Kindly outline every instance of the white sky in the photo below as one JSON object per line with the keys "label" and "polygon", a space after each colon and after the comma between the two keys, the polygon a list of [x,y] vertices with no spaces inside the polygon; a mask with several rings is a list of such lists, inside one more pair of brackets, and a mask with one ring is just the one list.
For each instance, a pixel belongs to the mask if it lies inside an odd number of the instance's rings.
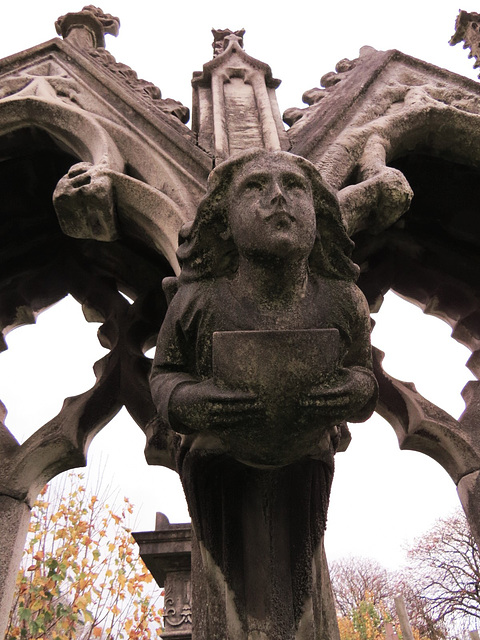
{"label": "white sky", "polygon": [[[448,46],[459,7],[458,0],[441,0],[435,3],[405,0],[399,4],[373,0],[287,4],[270,9],[259,0],[230,3],[214,1],[170,3],[141,0],[102,0],[102,8],[122,20],[118,39],[107,36],[107,47],[119,60],[135,69],[139,76],[160,86],[162,94],[191,106],[191,75],[211,58],[211,28],[246,28],[245,47],[249,54],[271,65],[274,76],[283,79],[278,94],[281,112],[291,106],[302,106],[301,93],[319,84],[320,77],[333,69],[338,59],[357,57],[360,46],[369,45],[382,50],[393,48],[474,79],[478,77],[461,46]],[[439,465],[422,454],[399,451],[394,430],[377,416],[364,425],[353,425],[353,442],[346,453],[338,455],[327,535],[327,553],[331,559],[349,554],[370,556],[393,568],[402,561],[402,544],[426,530],[436,518],[450,513],[459,503],[453,483]],[[104,353],[95,336],[98,325],[84,323],[79,305],[67,301],[40,315],[36,325],[17,329],[6,337],[10,349],[0,356],[0,396],[9,409],[7,425],[21,441],[59,411],[64,397],[83,392],[93,384],[92,363]],[[470,353],[449,338],[450,328],[439,320],[424,316],[421,311],[391,294],[378,315],[372,342],[386,352],[385,370],[401,379],[415,381],[420,392],[457,417],[464,407],[459,392],[470,376],[464,365]],[[94,441],[89,455],[92,474],[103,468],[104,482],[115,486],[141,508],[136,529],[152,530],[156,511],[164,511],[172,522],[187,521],[188,514],[176,474],[166,469],[147,467],[143,457],[144,437],[123,411]],[[22,0],[2,4],[0,11],[0,58],[55,37],[54,20],[62,14],[82,9],[83,3],[63,0]],[[480,10],[471,1],[460,7],[468,11]]]}

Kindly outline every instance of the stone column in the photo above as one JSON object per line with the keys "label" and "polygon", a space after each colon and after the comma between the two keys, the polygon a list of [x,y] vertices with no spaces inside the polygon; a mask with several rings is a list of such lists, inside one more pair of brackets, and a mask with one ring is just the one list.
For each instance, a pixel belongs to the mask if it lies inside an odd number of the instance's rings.
{"label": "stone column", "polygon": [[480,469],[472,473],[465,476],[459,482],[457,487],[458,493],[473,535],[476,541],[478,547],[480,550]]}
{"label": "stone column", "polygon": [[189,504],[196,535],[192,551],[194,640],[315,640],[320,639],[337,640],[338,634],[335,610],[323,545],[328,500],[333,469],[320,461],[306,460],[281,469],[266,470],[249,467],[226,456],[222,459],[193,451],[186,455],[181,475]]}
{"label": "stone column", "polygon": [[30,509],[24,501],[17,500],[5,495],[0,495],[0,637],[3,638],[7,625],[18,571],[24,548],[30,519]]}

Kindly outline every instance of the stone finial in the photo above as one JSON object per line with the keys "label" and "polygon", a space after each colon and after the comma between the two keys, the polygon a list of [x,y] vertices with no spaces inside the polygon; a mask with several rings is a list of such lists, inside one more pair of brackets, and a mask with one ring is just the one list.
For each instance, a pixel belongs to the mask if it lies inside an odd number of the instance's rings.
{"label": "stone finial", "polygon": [[229,43],[233,41],[238,43],[243,50],[243,37],[245,33],[245,29],[234,31],[227,29],[216,30],[218,29],[212,29],[212,32],[214,39],[212,46],[214,52],[213,57],[215,58],[226,50]]}
{"label": "stone finial", "polygon": [[455,32],[448,43],[453,46],[462,41],[464,42],[463,47],[465,49],[470,48],[469,58],[475,57],[474,69],[480,67],[480,14],[473,12],[471,13],[461,10],[456,18],[455,27]]}
{"label": "stone finial", "polygon": [[87,5],[79,13],[69,13],[63,16],[59,17],[55,23],[56,32],[72,44],[80,48],[105,48],[105,34],[118,35],[120,24],[120,20],[110,14],[105,14],[101,9],[91,5]]}

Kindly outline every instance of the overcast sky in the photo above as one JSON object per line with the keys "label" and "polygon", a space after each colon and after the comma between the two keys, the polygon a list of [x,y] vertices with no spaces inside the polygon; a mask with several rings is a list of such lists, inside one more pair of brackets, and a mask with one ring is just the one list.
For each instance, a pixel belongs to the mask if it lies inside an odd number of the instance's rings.
{"label": "overcast sky", "polygon": [[[272,4],[269,10],[259,0],[238,2],[157,2],[112,0],[102,3],[103,10],[121,18],[119,38],[107,37],[107,47],[119,60],[135,69],[139,76],[160,86],[162,94],[191,106],[191,75],[211,58],[211,28],[246,28],[245,47],[249,54],[271,65],[274,76],[283,79],[277,94],[281,110],[301,105],[302,92],[319,85],[319,78],[332,69],[340,58],[357,58],[360,46],[369,45],[381,50],[392,48],[476,80],[477,75],[461,46],[448,46],[459,7],[458,0],[445,0],[435,3],[406,0],[400,3],[368,0],[359,1]],[[393,429],[377,416],[366,424],[352,426],[353,440],[348,451],[338,455],[327,536],[327,549],[330,559],[350,554],[374,557],[393,568],[402,561],[402,545],[427,529],[437,517],[449,514],[459,502],[453,482],[438,464],[419,453],[400,452]],[[85,323],[78,303],[66,300],[40,316],[36,326],[22,327],[8,335],[9,350],[0,356],[0,397],[9,409],[7,425],[21,441],[59,411],[64,397],[83,392],[93,384],[92,363],[105,353],[96,340],[97,325]],[[372,342],[386,352],[385,369],[400,379],[414,381],[421,393],[458,418],[463,408],[460,391],[470,376],[464,365],[470,353],[450,338],[450,328],[440,320],[424,316],[418,308],[390,295],[378,316]],[[119,487],[120,496],[127,495],[140,509],[136,529],[153,529],[155,511],[164,511],[172,522],[189,519],[177,475],[167,469],[147,467],[143,457],[144,437],[123,411],[95,440],[90,452],[91,473],[97,476],[99,467],[104,468],[104,483]],[[1,4],[0,58],[55,37],[54,20],[65,12],[81,10],[82,2],[21,0]],[[461,9],[480,12],[480,6],[465,3]]]}

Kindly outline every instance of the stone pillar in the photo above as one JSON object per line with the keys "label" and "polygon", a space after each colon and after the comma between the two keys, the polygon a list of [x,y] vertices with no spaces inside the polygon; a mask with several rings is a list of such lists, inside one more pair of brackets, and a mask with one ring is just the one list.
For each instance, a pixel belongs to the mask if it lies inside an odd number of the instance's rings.
{"label": "stone pillar", "polygon": [[476,541],[478,547],[480,550],[480,469],[463,477],[458,484],[457,490],[473,535]]}
{"label": "stone pillar", "polygon": [[196,537],[192,551],[193,614],[195,623],[193,640],[335,640],[339,638],[335,609],[323,544],[332,469],[320,461],[308,460],[280,469],[258,469],[244,465],[226,456],[220,459],[193,451],[187,454],[181,474],[190,508]]}
{"label": "stone pillar", "polygon": [[399,620],[402,633],[402,637],[406,640],[414,640],[414,638],[409,619],[407,613],[403,596],[398,596],[394,598],[395,607]]}
{"label": "stone pillar", "polygon": [[168,519],[163,513],[157,513],[155,532],[138,532],[132,533],[140,549],[140,555],[160,587],[164,587],[165,592],[164,601],[164,630],[162,637],[171,640],[188,640],[192,638],[191,564],[192,530],[190,523],[180,524],[170,524]]}
{"label": "stone pillar", "polygon": [[[469,466],[464,469],[457,484],[457,490],[471,530],[477,545],[480,550],[480,435],[478,427],[480,419],[480,381],[469,381],[461,393],[467,405],[459,420],[464,434],[470,444],[474,454]],[[466,459],[464,454],[462,460]]]}
{"label": "stone pillar", "polygon": [[25,544],[30,518],[30,509],[24,501],[17,500],[5,495],[0,495],[0,637],[3,638],[6,630],[17,575]]}

